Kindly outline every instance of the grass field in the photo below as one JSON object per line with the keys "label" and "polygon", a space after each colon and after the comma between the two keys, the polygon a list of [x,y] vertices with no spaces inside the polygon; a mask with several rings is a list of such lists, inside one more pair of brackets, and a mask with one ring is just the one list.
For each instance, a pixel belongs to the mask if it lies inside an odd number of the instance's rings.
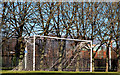
{"label": "grass field", "polygon": [[0,73],[3,75],[120,75],[120,72],[75,72],[61,71],[1,71]]}

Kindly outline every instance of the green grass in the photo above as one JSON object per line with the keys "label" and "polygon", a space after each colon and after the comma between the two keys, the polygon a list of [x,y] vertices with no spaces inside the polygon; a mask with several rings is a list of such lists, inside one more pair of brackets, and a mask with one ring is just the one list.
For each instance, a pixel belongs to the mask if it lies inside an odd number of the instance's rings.
{"label": "green grass", "polygon": [[120,72],[78,72],[64,71],[1,71],[0,73],[3,75],[45,75],[43,74],[48,75],[120,75]]}
{"label": "green grass", "polygon": [[0,69],[5,70],[12,70],[14,68],[12,67],[0,67]]}

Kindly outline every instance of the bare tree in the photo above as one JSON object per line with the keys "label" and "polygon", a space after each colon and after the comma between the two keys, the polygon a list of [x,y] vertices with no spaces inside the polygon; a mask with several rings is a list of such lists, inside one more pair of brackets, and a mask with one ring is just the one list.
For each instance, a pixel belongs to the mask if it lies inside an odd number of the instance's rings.
{"label": "bare tree", "polygon": [[15,55],[17,59],[16,60],[18,63],[19,61],[19,60],[23,59],[24,55],[24,50],[25,46],[23,42],[23,37],[27,35],[30,35],[32,32],[32,25],[27,23],[29,23],[28,17],[32,14],[30,11],[31,10],[34,8],[32,7],[31,3],[28,3],[24,2],[26,3],[20,2],[4,2],[3,5],[4,8],[3,9],[2,24],[4,26],[3,30],[5,27],[5,33],[4,31],[5,37],[3,39],[3,43],[8,40],[10,39],[8,38],[15,37],[16,37],[17,40],[15,50]]}
{"label": "bare tree", "polygon": [[[64,2],[66,3],[58,2],[41,2],[43,3],[38,2],[34,3],[28,2],[4,2],[3,5],[2,23],[1,23],[3,26],[3,30],[4,30],[6,34],[4,35],[7,36],[3,39],[3,43],[6,39],[12,38],[10,37],[16,36],[18,40],[16,46],[16,55],[17,57],[22,59],[24,56],[24,50],[23,37],[27,35],[32,36],[33,34],[37,34],[47,36],[53,36],[69,38],[77,39],[86,40],[98,41],[99,47],[98,47],[93,55],[93,64],[94,66],[94,62],[95,56],[99,49],[104,45],[108,46],[106,51],[107,53],[106,64],[106,71],[110,70],[109,69],[109,49],[110,45],[113,45],[110,43],[113,39],[116,44],[116,49],[112,49],[116,52],[118,60],[120,60],[119,49],[119,36],[118,36],[120,31],[119,30],[119,7],[118,9],[119,2],[113,3],[115,2],[109,3],[111,2],[106,3],[105,1],[104,3],[98,2]],[[60,51],[59,58],[60,56],[59,60],[60,70],[62,70],[62,66],[61,64],[64,58],[65,58],[63,54],[64,54],[65,45],[66,41],[63,41],[59,40],[59,53]],[[43,47],[43,51],[42,49],[41,54],[40,60],[43,60],[44,58],[45,51]],[[43,46],[47,45],[46,44],[46,39],[42,42],[44,42]],[[77,45],[77,42],[74,43]],[[78,64],[75,66],[79,66]]]}

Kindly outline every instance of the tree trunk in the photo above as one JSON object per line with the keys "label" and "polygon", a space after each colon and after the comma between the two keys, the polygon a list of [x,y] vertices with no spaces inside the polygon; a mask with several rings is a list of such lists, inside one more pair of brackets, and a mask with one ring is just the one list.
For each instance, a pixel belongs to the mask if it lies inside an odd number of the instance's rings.
{"label": "tree trunk", "polygon": [[94,72],[94,57],[92,60],[92,72]]}
{"label": "tree trunk", "polygon": [[59,46],[59,58],[60,56],[59,62],[58,71],[62,71],[62,63],[61,65],[62,57],[62,53],[61,49],[62,51],[61,42],[62,41],[58,40]]}
{"label": "tree trunk", "polygon": [[19,62],[20,50],[20,46],[18,38],[17,39],[16,46],[15,47],[15,51],[16,63],[15,62],[16,66],[17,66]]}
{"label": "tree trunk", "polygon": [[120,72],[120,58],[118,61],[118,72]]}
{"label": "tree trunk", "polygon": [[[120,72],[120,52],[119,47],[119,43],[118,42],[120,41],[116,41],[117,47],[117,53],[118,51],[117,56],[117,61],[118,59],[117,67],[117,71]],[[118,40],[118,37],[117,38]]]}
{"label": "tree trunk", "polygon": [[43,62],[45,50],[46,44],[46,38],[44,38],[42,44],[42,49],[40,49],[41,54],[40,57],[40,71],[43,71],[44,60]]}
{"label": "tree trunk", "polygon": [[106,72],[108,72],[108,58],[106,58]]}
{"label": "tree trunk", "polygon": [[118,53],[118,66],[117,71],[120,72],[120,55]]}
{"label": "tree trunk", "polygon": [[79,52],[78,54],[76,64],[76,71],[79,71]]}
{"label": "tree trunk", "polygon": [[110,43],[109,42],[107,46],[106,57],[106,72],[110,71],[109,70],[109,47]]}

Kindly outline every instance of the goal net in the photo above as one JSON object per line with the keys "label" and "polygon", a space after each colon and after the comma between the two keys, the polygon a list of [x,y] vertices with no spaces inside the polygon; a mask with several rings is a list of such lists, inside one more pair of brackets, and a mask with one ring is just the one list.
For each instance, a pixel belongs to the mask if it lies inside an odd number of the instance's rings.
{"label": "goal net", "polygon": [[48,36],[43,36],[35,35],[33,36],[25,37],[26,41],[25,56],[25,69],[28,70],[32,70],[49,71],[92,71],[92,50],[91,45],[92,47],[92,41],[88,40],[71,39],[65,38],[52,37]]}

